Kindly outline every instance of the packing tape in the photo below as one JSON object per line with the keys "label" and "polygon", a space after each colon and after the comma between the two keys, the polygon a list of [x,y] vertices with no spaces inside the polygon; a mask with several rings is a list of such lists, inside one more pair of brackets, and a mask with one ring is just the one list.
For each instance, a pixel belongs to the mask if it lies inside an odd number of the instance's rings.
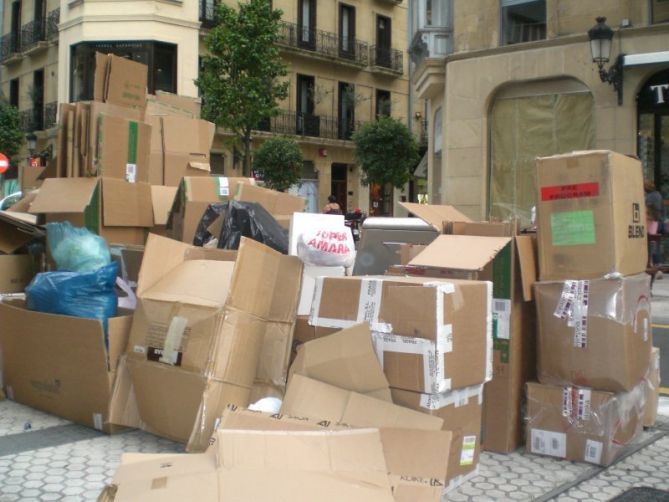
{"label": "packing tape", "polygon": [[454,477],[448,484],[445,489],[443,493],[447,493],[459,487],[471,479],[479,475],[480,467],[478,463],[475,468],[471,472]]}
{"label": "packing tape", "polygon": [[573,342],[573,346],[579,348],[585,348],[587,345],[588,311],[590,284],[590,280],[568,280],[564,282],[562,291],[553,315],[561,319],[566,320],[567,326],[574,329]]}
{"label": "packing tape", "polygon": [[486,281],[487,287],[487,299],[486,322],[486,337],[485,370],[486,368],[485,377],[485,382],[491,381],[493,377],[493,354],[494,344],[492,328],[492,317],[493,285],[491,281]]}
{"label": "packing tape", "polygon": [[431,410],[438,410],[451,405],[457,408],[469,404],[470,400],[477,399],[479,405],[483,404],[483,385],[481,384],[438,394],[421,394],[420,407]]}
{"label": "packing tape", "polygon": [[167,331],[163,351],[159,361],[167,364],[174,365],[177,363],[179,351],[183,335],[187,326],[188,320],[186,317],[174,316],[171,321]]}
{"label": "packing tape", "polygon": [[98,430],[102,430],[103,426],[102,414],[98,413],[93,413],[93,420],[94,428]]}

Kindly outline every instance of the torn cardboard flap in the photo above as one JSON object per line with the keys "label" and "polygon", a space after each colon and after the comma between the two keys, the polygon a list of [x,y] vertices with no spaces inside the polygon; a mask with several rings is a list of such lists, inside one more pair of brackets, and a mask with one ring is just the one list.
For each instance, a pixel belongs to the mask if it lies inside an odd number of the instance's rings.
{"label": "torn cardboard flap", "polygon": [[410,266],[444,268],[471,271],[482,271],[506,245],[513,240],[509,237],[485,237],[465,235],[440,235],[420,253],[409,262]]}
{"label": "torn cardboard flap", "polygon": [[13,253],[34,239],[44,236],[44,232],[35,225],[30,224],[16,217],[16,215],[5,211],[0,211],[0,252],[7,254]]}
{"label": "torn cardboard flap", "polygon": [[167,186],[159,186],[151,185],[151,193],[154,225],[166,225],[168,220],[170,211],[177,191],[177,187]]}
{"label": "torn cardboard flap", "polygon": [[98,178],[47,178],[44,182],[30,208],[29,212],[33,214],[52,213],[61,213],[65,214],[76,213],[82,213],[86,208],[90,204],[98,184]]}
{"label": "torn cardboard flap", "polygon": [[429,224],[441,234],[444,230],[445,224],[449,222],[471,222],[471,219],[459,211],[454,206],[448,205],[433,205],[403,202],[399,202],[400,206]]}
{"label": "torn cardboard flap", "polygon": [[291,367],[289,378],[294,374],[299,374],[344,389],[370,395],[391,402],[389,385],[374,351],[370,329],[368,323],[363,323],[337,333],[305,343],[298,350],[298,354]]}

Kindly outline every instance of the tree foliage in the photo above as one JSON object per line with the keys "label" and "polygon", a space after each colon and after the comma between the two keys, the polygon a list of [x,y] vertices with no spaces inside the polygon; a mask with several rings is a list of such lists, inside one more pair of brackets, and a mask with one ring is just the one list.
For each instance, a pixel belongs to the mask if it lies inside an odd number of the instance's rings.
{"label": "tree foliage", "polygon": [[303,157],[302,152],[297,142],[290,138],[284,137],[276,137],[268,140],[261,145],[254,154],[254,160],[253,164],[254,168],[261,176],[268,187],[279,191],[284,191],[293,185],[299,182],[303,164]]}
{"label": "tree foliage", "polygon": [[276,43],[278,39],[281,10],[272,10],[269,0],[250,0],[239,4],[237,10],[222,3],[217,7],[216,16],[217,23],[207,36],[206,43],[209,53],[202,61],[203,68],[197,84],[202,92],[204,104],[203,113],[205,117],[233,133],[243,146],[244,164],[244,174],[248,175],[250,170],[251,130],[278,112],[277,101],[287,98],[288,82],[280,82],[279,78],[287,75],[287,66],[282,62]]}
{"label": "tree foliage", "polygon": [[411,178],[411,171],[415,166],[418,159],[418,149],[416,141],[408,127],[398,120],[390,117],[380,117],[378,120],[364,124],[352,137],[355,144],[355,158],[363,173],[362,183],[367,184],[374,183],[382,185],[388,183],[397,188],[403,187]]}
{"label": "tree foliage", "polygon": [[14,163],[24,141],[24,133],[21,128],[18,111],[15,107],[10,105],[4,101],[0,101],[0,153],[4,154]]}

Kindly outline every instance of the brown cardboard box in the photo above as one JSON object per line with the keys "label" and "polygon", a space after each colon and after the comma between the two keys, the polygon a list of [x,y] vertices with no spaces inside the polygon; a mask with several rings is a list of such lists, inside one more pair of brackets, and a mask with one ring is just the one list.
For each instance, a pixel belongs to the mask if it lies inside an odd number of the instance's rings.
{"label": "brown cardboard box", "polygon": [[646,217],[642,169],[639,161],[622,154],[601,150],[578,152],[537,159],[537,218],[540,277],[541,281],[598,278],[613,273],[631,275],[644,271],[648,262],[646,236]]}
{"label": "brown cardboard box", "polygon": [[369,322],[375,334],[375,345],[378,354],[383,354],[382,366],[391,386],[419,392],[436,393],[482,383],[492,378],[491,283],[476,281],[441,281],[431,278],[372,277],[318,278],[314,303],[309,323],[316,326],[342,328],[364,321]]}
{"label": "brown cardboard box", "polygon": [[76,226],[85,227],[106,239],[108,243],[135,244],[144,245],[147,228],[153,227],[153,220],[151,202],[151,186],[145,183],[129,183],[123,180],[108,178],[50,178],[45,181],[30,209],[32,214],[44,214],[47,222],[68,221]]}
{"label": "brown cardboard box", "polygon": [[30,282],[35,274],[35,267],[31,256],[27,254],[9,255],[0,254],[0,294],[9,293],[16,293],[23,292],[25,288]]}
{"label": "brown cardboard box", "polygon": [[164,179],[163,184],[170,186],[178,186],[182,178],[188,176],[209,176],[210,152],[215,132],[215,124],[206,121],[170,115],[162,117],[164,162]]}
{"label": "brown cardboard box", "polygon": [[9,254],[19,251],[22,247],[34,240],[45,236],[44,231],[34,224],[27,221],[24,217],[24,213],[5,211],[0,211],[0,253]]}
{"label": "brown cardboard box", "polygon": [[102,323],[98,320],[28,311],[22,301],[5,301],[0,304],[0,343],[2,347],[4,364],[4,381],[8,397],[21,403],[81,424],[110,433],[118,429],[109,419],[114,407],[124,405],[111,400],[117,364],[127,342],[132,317],[126,313],[109,319],[107,334],[109,345],[107,349]]}
{"label": "brown cardboard box", "polygon": [[132,183],[149,181],[149,161],[151,134],[151,126],[143,122],[101,114],[97,117],[96,130],[96,146],[91,155],[93,159],[93,175],[127,180]]}
{"label": "brown cardboard box", "polygon": [[146,94],[148,74],[146,65],[132,61],[128,59],[110,54],[96,53],[96,64],[94,80],[94,100],[135,108],[144,108],[146,104]]}
{"label": "brown cardboard box", "polygon": [[414,256],[403,270],[410,275],[417,274],[438,277],[454,276],[472,279],[493,281],[493,379],[485,385],[484,400],[484,426],[483,447],[487,450],[506,453],[516,450],[523,442],[522,415],[525,382],[535,379],[535,323],[534,309],[531,300],[532,285],[536,279],[535,242],[531,235],[518,235],[514,224],[506,223],[444,223],[445,231],[452,233],[440,236],[420,253]]}
{"label": "brown cardboard box", "polygon": [[379,431],[374,429],[318,431],[252,431],[222,429],[216,432],[216,449],[202,454],[132,455],[129,459],[124,455],[121,465],[113,479],[114,502],[133,500],[177,502],[182,500],[233,501],[290,500],[296,502],[310,502],[317,500],[324,502],[394,502]]}
{"label": "brown cardboard box", "polygon": [[584,388],[551,386],[528,382],[527,389],[528,395],[526,452],[552,456],[578,462],[587,462],[605,466],[611,464],[639,435],[642,429],[644,392],[644,383],[639,384],[630,392],[616,394]]}
{"label": "brown cardboard box", "polygon": [[654,426],[657,418],[660,390],[660,349],[653,346],[651,354],[651,363],[648,374],[645,380],[646,385],[643,426],[648,427]]}
{"label": "brown cardboard box", "polygon": [[[128,345],[128,363],[142,420],[149,431],[187,444],[190,450],[203,449],[213,429],[214,421],[227,403],[247,406],[254,381],[260,385],[272,385],[281,390],[285,382],[302,266],[297,258],[284,256],[254,241],[243,239],[238,254],[223,250],[198,248],[151,234],[146,246],[138,283],[137,295],[139,300]],[[264,295],[256,294],[262,288]]]}
{"label": "brown cardboard box", "polygon": [[333,334],[340,330],[336,328],[328,328],[313,326],[309,323],[309,316],[297,316],[296,319],[294,335],[294,341],[298,344],[302,344],[321,337]]}
{"label": "brown cardboard box", "polygon": [[167,226],[170,237],[188,243],[192,243],[198,225],[209,204],[228,200],[232,198],[236,192],[238,184],[255,184],[255,180],[250,178],[204,177],[186,177],[181,180]]}
{"label": "brown cardboard box", "polygon": [[285,397],[282,404],[281,413],[296,416],[303,416],[316,419],[323,419],[360,427],[394,427],[425,430],[438,430],[442,428],[443,422],[440,418],[427,415],[378,399],[327,384],[295,373],[288,384]]}
{"label": "brown cardboard box", "polygon": [[171,209],[173,207],[175,198],[177,191],[177,187],[167,186],[156,186],[152,185],[151,190],[154,225],[151,230],[151,233],[166,236],[168,232],[166,227],[168,222]]}
{"label": "brown cardboard box", "polygon": [[163,91],[157,91],[155,95],[151,94],[147,94],[146,107],[146,115],[177,115],[196,119],[200,119],[201,107],[201,99],[193,97],[177,95]]}
{"label": "brown cardboard box", "polygon": [[537,373],[540,383],[554,385],[576,385],[614,392],[630,391],[643,380],[649,368],[652,342],[650,323],[650,277],[645,273],[621,278],[574,281],[542,282],[535,284],[535,296],[537,304],[538,332],[538,355]]}
{"label": "brown cardboard box", "polygon": [[297,356],[290,369],[289,378],[295,374],[305,376],[341,388],[353,391],[390,402],[391,398],[389,385],[376,356],[372,342],[372,337],[367,323],[363,323],[322,338],[316,339],[299,346]]}
{"label": "brown cardboard box", "polygon": [[303,212],[305,207],[305,199],[300,197],[281,192],[247,184],[241,184],[237,186],[235,200],[246,202],[254,202],[259,204],[265,208],[284,228],[288,229],[290,225],[290,218],[294,212]]}
{"label": "brown cardboard box", "polygon": [[481,446],[482,407],[483,400],[483,386],[479,385],[440,394],[424,394],[391,388],[393,403],[443,419],[443,430],[453,431],[453,442],[451,446],[447,479],[448,483],[454,486],[458,485],[460,480],[475,470],[478,466]]}

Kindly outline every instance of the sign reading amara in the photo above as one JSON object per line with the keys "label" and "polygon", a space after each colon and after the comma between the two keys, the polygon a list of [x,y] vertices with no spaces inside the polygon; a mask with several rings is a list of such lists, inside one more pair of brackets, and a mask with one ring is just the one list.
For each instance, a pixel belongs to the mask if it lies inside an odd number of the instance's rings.
{"label": "sign reading amara", "polygon": [[654,85],[649,87],[654,94],[654,100],[655,104],[664,104],[665,102],[669,102],[669,83]]}
{"label": "sign reading amara", "polygon": [[319,266],[351,266],[354,259],[354,244],[351,232],[348,228],[344,227],[340,229],[318,228],[310,229],[302,233],[298,243],[298,256],[307,264]]}

